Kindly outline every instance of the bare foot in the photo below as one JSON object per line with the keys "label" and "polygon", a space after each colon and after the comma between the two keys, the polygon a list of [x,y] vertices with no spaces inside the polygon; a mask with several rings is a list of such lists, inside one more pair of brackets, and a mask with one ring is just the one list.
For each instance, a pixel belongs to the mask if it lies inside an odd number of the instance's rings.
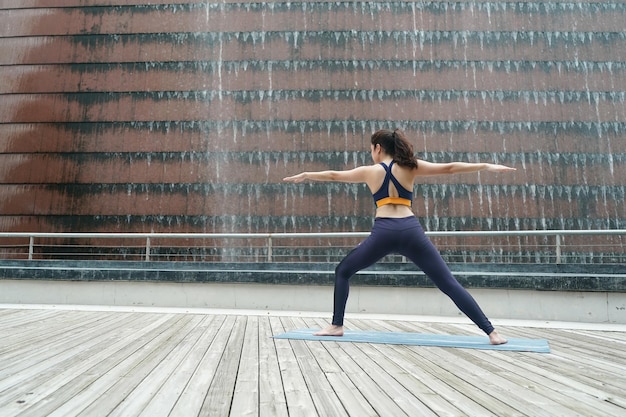
{"label": "bare foot", "polygon": [[313,334],[316,336],[343,336],[344,332],[343,330],[343,326],[330,325],[324,329],[321,330]]}
{"label": "bare foot", "polygon": [[493,345],[499,345],[508,343],[507,339],[506,339],[499,335],[497,331],[495,330],[487,336],[489,336],[490,343]]}

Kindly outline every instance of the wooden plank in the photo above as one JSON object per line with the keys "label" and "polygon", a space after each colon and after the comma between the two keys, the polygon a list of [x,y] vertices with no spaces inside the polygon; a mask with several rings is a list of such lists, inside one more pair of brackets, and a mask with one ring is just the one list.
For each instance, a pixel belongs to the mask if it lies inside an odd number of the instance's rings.
{"label": "wooden plank", "polygon": [[[558,359],[574,365],[577,369],[577,373],[581,379],[592,385],[601,386],[604,391],[611,392],[617,395],[616,400],[622,397],[623,387],[626,382],[626,367],[619,363],[619,359],[623,357],[623,352],[617,352],[613,351],[611,355],[605,354],[597,354],[594,352],[579,348],[566,338],[560,340],[557,331],[549,337],[552,352]],[[530,337],[537,337],[539,334],[531,329],[524,329],[519,331]]]}
{"label": "wooden plank", "polygon": [[284,392],[283,385],[276,348],[274,341],[269,318],[264,317],[259,320],[259,394],[259,417],[288,417],[287,403]]}
{"label": "wooden plank", "polygon": [[[299,366],[300,371],[303,376],[316,408],[317,412],[320,416],[335,416],[339,417],[348,415],[342,404],[325,375],[314,355],[308,347],[312,344],[318,344],[321,342],[309,342],[293,340],[290,344]],[[288,318],[283,318],[285,325],[291,328],[301,327],[303,326],[293,323],[297,320],[291,320]]]}
{"label": "wooden plank", "polygon": [[169,414],[178,401],[182,393],[197,370],[208,348],[215,338],[220,327],[223,322],[223,317],[219,318],[215,316],[204,316],[202,321],[194,331],[199,332],[199,337],[181,362],[170,374],[159,390],[153,397],[147,406],[141,411],[140,415],[151,416],[162,414]]}
{"label": "wooden plank", "polygon": [[361,356],[351,356],[355,352],[344,345],[352,345],[348,343],[326,342],[324,346],[328,349],[332,349],[332,355],[335,359],[341,368],[349,377],[352,382],[362,394],[369,401],[372,408],[380,415],[410,416],[394,399],[402,395],[397,391],[403,389],[390,378],[385,378],[385,372],[376,366],[371,367],[372,364],[370,360]]}
{"label": "wooden plank", "polygon": [[612,331],[605,331],[601,332],[595,331],[572,329],[563,329],[563,332],[570,334],[580,335],[581,336],[593,340],[609,341],[613,343],[622,345],[626,345],[626,332]]}
{"label": "wooden plank", "polygon": [[[166,388],[173,388],[167,384],[168,380],[175,382],[179,379],[173,375],[183,366],[184,370],[184,361],[203,334],[206,327],[202,325],[208,319],[204,316],[192,315],[190,325],[175,335],[179,342],[173,346],[168,355],[163,358],[141,382],[124,400],[119,406],[112,410],[109,416],[147,415],[152,416],[162,413],[178,399],[177,392]],[[182,376],[186,382],[186,374],[183,370]],[[151,402],[155,403],[150,407]]]}
{"label": "wooden plank", "polygon": [[[433,349],[419,349],[419,357],[427,359],[429,370],[432,374],[437,376],[449,385],[453,385],[455,379],[470,380],[469,384],[465,384],[461,392],[468,396],[467,401],[472,399],[468,397],[473,396],[477,389],[487,392],[494,398],[511,407],[521,414],[542,417],[550,417],[562,414],[563,408],[556,404],[548,396],[529,390],[526,386],[510,381],[511,375],[487,371],[483,367],[479,367],[451,353],[446,348],[435,348]],[[489,358],[485,358],[485,364],[489,362]],[[459,405],[464,404],[461,398]],[[471,383],[476,389],[471,389]],[[459,378],[456,373],[461,374]]]}
{"label": "wooden plank", "polygon": [[247,318],[242,316],[237,316],[221,359],[217,368],[212,382],[199,414],[219,417],[224,416],[228,416],[234,391],[235,383],[241,355]]}
{"label": "wooden plank", "polygon": [[[349,356],[353,358],[363,367],[363,371],[369,375],[375,375],[377,384],[386,391],[395,404],[399,407],[408,415],[429,415],[448,416],[463,415],[462,411],[447,401],[441,401],[442,392],[436,390],[433,386],[433,378],[427,378],[421,379],[414,374],[407,372],[404,366],[398,366],[398,362],[390,361],[391,354],[386,347],[378,346],[380,350],[368,345],[354,345],[343,348]],[[370,361],[365,360],[370,357]]]}
{"label": "wooden plank", "polygon": [[7,330],[5,337],[13,337],[20,334],[21,332],[29,329],[30,325],[39,323],[41,320],[45,320],[56,314],[53,310],[0,310],[0,324],[2,328]]}
{"label": "wooden plank", "polygon": [[[9,413],[16,413],[27,409],[33,405],[38,403],[52,391],[56,390],[58,381],[69,377],[62,371],[71,366],[76,361],[81,361],[98,350],[100,345],[105,344],[108,340],[108,336],[90,337],[90,341],[82,346],[78,345],[72,349],[58,352],[57,355],[40,362],[30,369],[25,369],[18,373],[5,378],[2,382],[4,386],[0,408]],[[73,370],[69,373],[73,375]]]}
{"label": "wooden plank", "polygon": [[347,374],[342,372],[340,373],[330,373],[326,375],[326,377],[339,398],[349,416],[354,417],[365,417],[370,416],[374,417],[379,415],[369,403],[367,398],[363,396]]}
{"label": "wooden plank", "polygon": [[[27,409],[47,396],[58,388],[74,378],[77,373],[87,372],[91,368],[93,356],[103,351],[102,345],[109,347],[114,336],[112,332],[119,324],[115,322],[105,328],[98,328],[96,333],[91,332],[85,335],[83,340],[70,349],[58,348],[52,351],[52,355],[29,368],[25,368],[18,374],[19,378],[7,377],[3,380],[4,388],[1,393],[5,402],[0,404],[3,408],[9,410],[15,408],[21,411]],[[78,363],[78,368],[74,365]]]}
{"label": "wooden plank", "polygon": [[565,387],[571,387],[596,397],[601,401],[605,401],[616,405],[626,410],[626,396],[623,388],[626,383],[626,367],[612,364],[610,359],[599,361],[594,354],[581,355],[564,350],[553,354],[552,360],[546,361],[541,357],[529,356],[521,366],[528,366],[533,365],[548,372],[555,379],[559,374],[566,380],[558,382]]}
{"label": "wooden plank", "polygon": [[[422,350],[406,348],[416,352],[412,355],[408,356],[400,346],[388,350],[376,344],[370,347],[385,353],[375,357],[380,357],[381,366],[386,369],[394,367],[384,362],[390,361],[396,366],[400,367],[407,373],[411,375],[421,384],[426,384],[430,392],[418,396],[424,403],[439,415],[454,415],[460,412],[473,416],[486,415],[486,416],[517,415],[518,411],[508,405],[503,401],[493,397],[490,393],[485,391],[468,381],[472,381],[472,376],[466,376],[464,370],[459,368],[453,376],[446,375],[445,370],[439,369],[436,362],[431,361],[419,354]],[[367,323],[377,330],[386,331],[414,331],[415,327],[406,324],[374,321]],[[449,401],[455,408],[449,409],[443,406]],[[425,347],[424,349],[438,349]],[[415,388],[410,390],[415,393]]]}
{"label": "wooden plank", "polygon": [[[170,325],[171,315],[162,315],[154,318],[137,313],[138,320],[124,322],[124,326],[109,332],[113,337],[110,345],[103,345],[85,360],[81,361],[76,360],[56,377],[36,389],[36,397],[29,399],[29,403],[36,402],[19,416],[25,417],[52,416],[62,416],[75,415],[90,404],[94,399],[99,397],[119,379],[126,371],[123,364],[129,362],[129,357],[141,357],[140,349]],[[38,397],[39,401],[35,402]]]}
{"label": "wooden plank", "polygon": [[[598,359],[599,364],[608,361],[621,364],[626,366],[626,354],[624,354],[624,345],[613,341],[606,341],[603,343],[599,343],[595,340],[591,340],[583,335],[568,332],[562,329],[551,329],[549,341],[553,352],[558,352],[563,349],[567,352],[575,352],[587,355],[591,358]],[[526,328],[518,330],[524,337],[535,338],[540,338],[541,330]]]}
{"label": "wooden plank", "polygon": [[[550,341],[556,351],[562,348],[569,352],[575,351],[597,360],[598,364],[604,363],[608,363],[613,365],[617,364],[622,366],[626,366],[626,355],[623,343],[618,343],[606,340],[602,343],[599,343],[595,340],[591,340],[583,335],[579,335],[574,333],[570,333],[560,329],[555,329],[551,336]],[[535,333],[530,328],[527,332]]]}
{"label": "wooden plank", "polygon": [[[289,340],[275,340],[276,352],[281,373],[287,406],[290,415],[295,415],[305,417],[318,417],[313,401],[292,349]],[[271,317],[270,322],[273,334],[283,333],[285,329],[280,319],[275,317]]]}
{"label": "wooden plank", "polygon": [[197,324],[192,321],[192,316],[179,315],[172,318],[169,325],[156,337],[142,347],[114,372],[119,372],[113,380],[114,384],[99,396],[91,399],[92,402],[77,415],[82,416],[107,415],[117,408],[126,398],[174,348],[179,342],[177,335],[186,333]]}
{"label": "wooden plank", "polygon": [[232,404],[229,415],[242,417],[259,415],[259,322],[258,317],[251,316],[247,319],[242,349],[232,400]]}
{"label": "wooden plank", "polygon": [[[526,380],[534,380],[539,383],[538,379],[546,386],[546,390],[553,390],[558,393],[554,397],[559,399],[564,406],[575,405],[588,413],[592,413],[591,409],[604,410],[607,416],[616,411],[609,403],[619,406],[618,416],[626,407],[626,397],[622,388],[626,383],[626,367],[623,363],[624,350],[619,348],[621,344],[613,342],[610,337],[603,336],[604,344],[597,343],[596,338],[588,338],[583,333],[560,329],[551,329],[549,340],[552,350],[552,355],[530,355],[520,354],[517,372],[525,375]],[[508,330],[517,337],[546,338],[544,329],[517,328]],[[596,336],[602,337],[603,332],[595,332]],[[508,354],[502,358],[518,357]],[[580,351],[580,354],[571,352],[575,350]],[[530,368],[531,372],[527,372],[526,368]],[[540,379],[542,375],[548,379]],[[573,332],[576,337],[571,337]],[[502,367],[507,365],[500,363]],[[563,398],[561,394],[568,396]]]}
{"label": "wooden plank", "polygon": [[[492,356],[498,361],[493,361],[489,364],[499,370],[506,371],[511,375],[510,380],[514,383],[518,379],[518,385],[527,385],[530,389],[545,393],[554,401],[559,403],[565,408],[574,408],[576,413],[582,415],[593,415],[597,413],[604,416],[620,416],[624,414],[625,408],[617,407],[609,402],[606,394],[585,384],[577,382],[574,376],[580,371],[574,367],[561,367],[557,369],[546,369],[545,365],[547,361],[543,361],[542,366],[530,364],[526,359],[527,355],[521,358],[512,356],[502,352],[493,352]],[[468,356],[476,356],[476,352],[467,351],[463,353]]]}
{"label": "wooden plank", "polygon": [[170,413],[171,416],[179,416],[183,417],[199,415],[201,410],[206,396],[211,386],[215,379],[216,373],[226,348],[236,318],[233,316],[220,316],[219,320],[211,331],[215,332],[215,336],[210,343],[197,367]]}
{"label": "wooden plank", "polygon": [[[626,410],[626,368],[623,364],[625,339],[622,333],[588,330],[512,327],[500,329],[509,337],[547,338],[554,351],[550,354],[329,342],[280,340],[269,337],[290,328],[326,326],[322,319],[294,317],[57,311],[0,311],[0,331],[13,341],[21,340],[22,357],[15,356],[15,345],[0,352],[0,362],[8,372],[0,381],[0,414],[24,417],[46,416],[59,417],[120,414],[130,417],[143,415],[198,416],[206,412],[218,416],[260,415],[268,417],[294,415],[313,416],[440,415],[501,416],[583,415],[622,416]],[[426,323],[405,321],[360,319],[347,322],[352,329],[480,334],[473,324]],[[53,349],[48,355],[44,351],[46,342]],[[34,369],[25,365],[32,359]]]}
{"label": "wooden plank", "polygon": [[[62,314],[58,311],[56,315],[50,316],[35,315],[35,320],[29,323],[24,323],[24,329],[22,332],[14,333],[11,327],[7,329],[3,338],[3,346],[0,350],[0,354],[8,361],[4,363],[15,365],[14,358],[24,358],[23,345],[31,345],[40,346],[43,351],[47,350],[51,340],[57,339],[58,335],[62,334],[66,337],[73,333],[71,331],[77,329],[81,331],[92,323],[102,323],[108,320],[120,320],[119,316],[110,315],[108,316],[86,315],[80,312],[74,315]],[[2,364],[0,364],[0,369],[2,369]]]}
{"label": "wooden plank", "polygon": [[51,374],[55,374],[58,368],[70,363],[76,356],[91,349],[97,349],[99,342],[106,339],[106,335],[109,330],[116,329],[124,318],[123,316],[110,316],[108,320],[89,326],[73,329],[50,343],[43,343],[34,349],[32,354],[23,353],[22,358],[12,360],[12,364],[4,368],[0,374],[0,392],[13,392],[21,390],[28,386],[39,383],[44,378]]}
{"label": "wooden plank", "polygon": [[[366,397],[359,391],[357,387],[337,362],[334,356],[331,352],[338,348],[337,343],[309,343],[308,347],[317,360],[327,379],[343,405],[348,415],[356,417],[375,416],[379,415],[369,403]],[[317,320],[305,320],[306,324],[301,327],[308,327],[312,328],[324,326]],[[421,416],[427,417],[428,413]]]}
{"label": "wooden plank", "polygon": [[9,330],[7,336],[7,341],[14,345],[22,342],[32,344],[39,344],[39,342],[54,338],[59,334],[66,335],[69,330],[78,329],[85,327],[90,323],[102,324],[110,320],[122,320],[121,316],[118,314],[75,312],[56,312],[56,314],[45,316],[37,315],[35,319],[30,323],[24,323],[21,330],[16,332]]}

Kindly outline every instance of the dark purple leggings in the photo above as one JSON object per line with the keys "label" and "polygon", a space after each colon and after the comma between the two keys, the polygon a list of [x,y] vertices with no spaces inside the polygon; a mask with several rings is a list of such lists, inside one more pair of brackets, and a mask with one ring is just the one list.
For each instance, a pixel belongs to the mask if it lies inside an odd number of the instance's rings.
{"label": "dark purple leggings", "polygon": [[438,251],[424,232],[416,217],[412,216],[405,218],[376,218],[370,236],[349,253],[340,263],[335,270],[335,280],[333,325],[342,325],[349,291],[349,279],[359,271],[373,264],[390,253],[396,253],[405,256],[417,265],[436,285],[442,292],[449,296],[459,309],[488,335],[495,329],[468,291],[459,284],[445,263]]}

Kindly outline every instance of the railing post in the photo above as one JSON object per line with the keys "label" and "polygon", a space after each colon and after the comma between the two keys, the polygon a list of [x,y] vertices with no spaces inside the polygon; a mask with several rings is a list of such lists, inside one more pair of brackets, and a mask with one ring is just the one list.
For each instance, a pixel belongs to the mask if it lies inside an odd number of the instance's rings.
{"label": "railing post", "polygon": [[147,237],[146,240],[146,245],[145,260],[146,262],[150,260],[150,237]]}
{"label": "railing post", "polygon": [[272,239],[271,234],[268,238],[268,262],[272,262]]}
{"label": "railing post", "polygon": [[556,243],[555,241],[556,247],[556,262],[557,264],[561,264],[561,237],[560,235],[556,235]]}
{"label": "railing post", "polygon": [[33,259],[34,247],[34,236],[31,236],[29,239],[29,247],[28,260],[32,260]]}

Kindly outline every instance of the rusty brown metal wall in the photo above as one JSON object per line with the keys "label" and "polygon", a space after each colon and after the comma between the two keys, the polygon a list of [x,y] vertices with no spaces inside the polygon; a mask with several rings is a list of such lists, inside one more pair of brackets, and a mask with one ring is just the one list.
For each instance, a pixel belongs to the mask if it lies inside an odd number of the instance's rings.
{"label": "rusty brown metal wall", "polygon": [[282,184],[282,177],[304,170],[336,169],[369,163],[369,137],[375,129],[400,127],[408,133],[421,157],[432,161],[494,161],[518,167],[512,175],[483,174],[430,179],[416,189],[415,211],[429,230],[625,228],[626,128],[626,6],[623,1],[285,2],[221,2],[113,0],[0,0],[0,231],[143,231],[168,232],[369,231],[374,204],[364,186],[337,184]]}

